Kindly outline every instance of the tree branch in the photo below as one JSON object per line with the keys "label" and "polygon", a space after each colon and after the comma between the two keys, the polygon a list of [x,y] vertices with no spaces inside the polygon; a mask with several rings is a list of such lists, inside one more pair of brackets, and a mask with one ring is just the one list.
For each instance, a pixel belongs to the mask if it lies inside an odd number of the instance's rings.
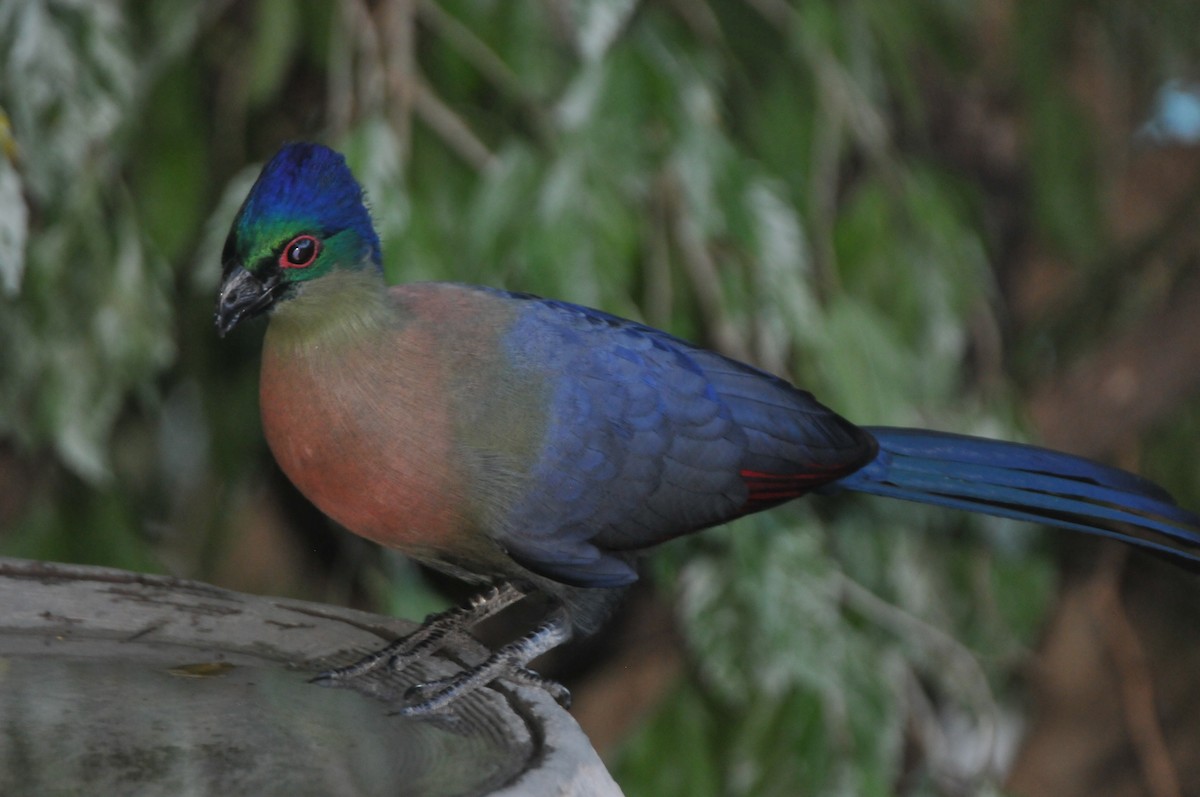
{"label": "tree branch", "polygon": [[1156,709],[1155,687],[1145,650],[1125,611],[1120,594],[1120,576],[1128,555],[1128,548],[1112,545],[1105,548],[1101,565],[1090,591],[1098,626],[1101,630],[1103,642],[1112,658],[1116,669],[1121,701],[1127,727],[1150,797],[1183,797],[1177,771],[1168,750]]}

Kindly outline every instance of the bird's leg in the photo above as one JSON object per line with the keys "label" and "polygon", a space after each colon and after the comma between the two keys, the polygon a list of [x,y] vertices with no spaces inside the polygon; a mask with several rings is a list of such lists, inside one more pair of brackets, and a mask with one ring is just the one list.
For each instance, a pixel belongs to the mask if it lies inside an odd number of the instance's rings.
{"label": "bird's leg", "polygon": [[399,671],[437,651],[446,637],[452,633],[466,630],[494,615],[521,599],[526,593],[512,582],[503,582],[475,595],[465,604],[427,617],[418,629],[349,665],[324,671],[313,678],[312,682],[325,684],[352,679],[372,671],[385,664],[395,671]]}
{"label": "bird's leg", "polygon": [[532,660],[567,641],[572,633],[571,623],[565,608],[556,608],[543,624],[530,634],[501,648],[478,666],[450,677],[415,685],[406,695],[419,701],[405,707],[398,713],[408,716],[419,715],[437,711],[460,697],[502,677],[508,677],[526,684],[531,684],[547,689],[563,707],[569,706],[570,694],[565,687],[530,670],[527,665]]}

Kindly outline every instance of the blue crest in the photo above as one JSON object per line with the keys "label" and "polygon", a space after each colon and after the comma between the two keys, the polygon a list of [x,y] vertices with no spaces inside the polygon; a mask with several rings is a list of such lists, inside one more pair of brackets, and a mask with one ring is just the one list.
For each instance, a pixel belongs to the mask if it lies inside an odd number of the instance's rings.
{"label": "blue crest", "polygon": [[342,155],[320,144],[303,142],[285,144],[265,166],[239,212],[235,225],[239,237],[250,231],[282,222],[304,221],[326,236],[347,229],[353,230],[370,249],[370,258],[378,266],[382,261],[380,243],[364,201],[363,191],[347,165]]}

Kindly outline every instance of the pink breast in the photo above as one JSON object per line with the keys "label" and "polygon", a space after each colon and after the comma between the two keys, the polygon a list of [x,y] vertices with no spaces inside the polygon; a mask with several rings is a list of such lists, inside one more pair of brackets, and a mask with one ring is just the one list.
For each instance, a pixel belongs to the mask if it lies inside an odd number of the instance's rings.
{"label": "pink breast", "polygon": [[464,530],[460,509],[463,505],[451,450],[452,437],[445,402],[437,400],[439,375],[435,368],[397,370],[396,362],[381,362],[368,351],[344,351],[316,367],[307,361],[281,357],[268,346],[264,350],[260,397],[265,436],[278,463],[297,488],[322,511],[354,533],[422,559],[454,546]]}

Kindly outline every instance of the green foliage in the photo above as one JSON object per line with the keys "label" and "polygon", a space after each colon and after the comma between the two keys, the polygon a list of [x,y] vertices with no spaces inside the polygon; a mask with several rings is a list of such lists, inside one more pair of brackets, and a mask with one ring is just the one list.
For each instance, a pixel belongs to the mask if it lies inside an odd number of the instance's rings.
{"label": "green foliage", "polygon": [[0,291],[11,298],[19,289],[25,266],[25,251],[29,226],[28,208],[22,193],[21,180],[11,159],[11,154],[15,153],[15,143],[12,138],[8,118],[0,111],[0,147],[5,155],[0,160],[0,206],[6,211],[0,219]]}
{"label": "green foliage", "polygon": [[[3,403],[0,407],[0,433],[27,446],[49,441],[64,463],[85,479],[99,482],[111,474],[105,451],[112,426],[128,397],[145,395],[151,379],[172,360],[173,344],[169,330],[168,265],[145,250],[129,195],[117,175],[121,162],[108,145],[132,111],[136,66],[121,12],[110,4],[55,4],[29,2],[6,4],[0,11],[0,74],[0,104],[11,118],[19,161],[16,179],[34,211],[22,268],[6,268],[8,285],[21,293],[6,297],[0,327],[9,354],[0,365]],[[20,215],[22,196],[8,195]],[[14,172],[5,170],[10,186]]]}
{"label": "green foliage", "polygon": [[[285,138],[316,138],[343,149],[369,193],[393,280],[456,279],[554,295],[646,320],[793,377],[853,420],[1019,437],[1015,387],[972,382],[981,328],[1000,328],[985,185],[937,154],[927,82],[932,75],[956,90],[978,78],[978,3],[878,0],[512,3],[458,0],[389,3],[18,0],[0,4],[0,452],[34,475],[0,541],[0,552],[212,576],[251,521],[270,468],[255,414],[257,336],[247,332],[217,345],[210,320],[222,238],[260,162]],[[904,748],[918,722],[969,729],[956,735],[986,745],[1012,695],[1006,688],[1053,587],[1052,570],[1015,525],[869,501],[834,500],[745,520],[669,546],[654,562],[662,583],[674,585],[691,668],[657,715],[623,746],[613,765],[628,794],[894,794],[955,794],[953,783],[994,791],[994,762],[940,748],[914,774]],[[1032,226],[1059,250],[1088,263],[1106,249],[1096,179],[1098,153],[1062,80],[1063,55],[1077,9],[1094,6],[1113,50],[1165,70],[1171,59],[1146,44],[1169,33],[1175,52],[1195,45],[1125,3],[1020,4],[1010,99],[1027,110]],[[438,604],[403,570],[375,563],[353,577],[380,607],[419,618]],[[1174,440],[1155,439],[1163,462],[1190,462]],[[1113,22],[1131,15],[1141,22],[1141,39]]]}

